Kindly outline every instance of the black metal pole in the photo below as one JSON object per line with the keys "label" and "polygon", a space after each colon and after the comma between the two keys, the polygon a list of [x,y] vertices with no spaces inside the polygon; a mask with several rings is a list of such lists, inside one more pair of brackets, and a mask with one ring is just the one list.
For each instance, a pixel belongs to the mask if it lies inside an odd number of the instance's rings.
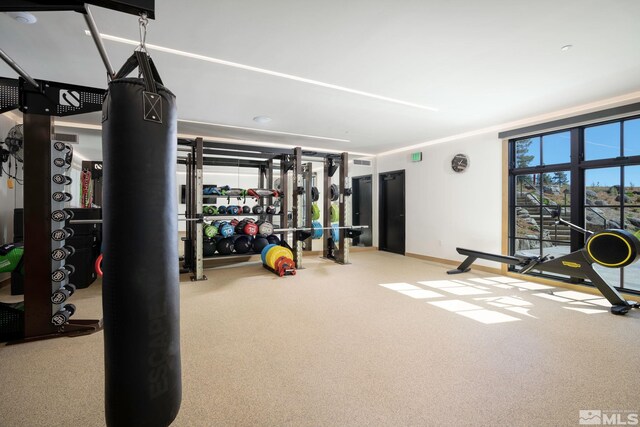
{"label": "black metal pole", "polygon": [[110,82],[114,78],[115,74],[114,70],[111,64],[106,51],[98,30],[94,19],[91,12],[88,4],[85,4],[85,10],[84,17],[92,37],[95,43],[99,53],[107,71],[108,78]]}
{"label": "black metal pole", "polygon": [[0,58],[12,68],[18,74],[24,79],[29,82],[32,86],[41,91],[39,84],[10,57],[0,48]]}

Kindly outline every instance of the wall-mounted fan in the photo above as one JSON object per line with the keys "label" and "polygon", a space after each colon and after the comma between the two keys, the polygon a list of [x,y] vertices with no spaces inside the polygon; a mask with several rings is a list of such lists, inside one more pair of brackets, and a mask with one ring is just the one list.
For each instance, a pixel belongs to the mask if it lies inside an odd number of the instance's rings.
{"label": "wall-mounted fan", "polygon": [[23,125],[19,124],[10,129],[4,142],[10,155],[13,155],[16,160],[23,163],[23,151],[24,153],[23,144]]}
{"label": "wall-mounted fan", "polygon": [[[20,185],[21,181],[17,177],[17,163],[22,163],[24,158],[23,153],[24,153],[23,144],[23,125],[16,125],[8,133],[4,142],[0,141],[0,176],[2,176],[4,169],[3,163],[9,162],[9,171],[7,172],[10,178],[15,178]],[[15,167],[15,171],[13,175],[11,173],[11,163],[10,158],[12,157],[16,160],[13,163]]]}

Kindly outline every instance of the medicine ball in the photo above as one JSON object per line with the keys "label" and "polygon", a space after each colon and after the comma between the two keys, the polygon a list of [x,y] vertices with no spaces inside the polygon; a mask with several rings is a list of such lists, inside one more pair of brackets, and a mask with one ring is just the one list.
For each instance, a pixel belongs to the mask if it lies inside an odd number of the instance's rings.
{"label": "medicine ball", "polygon": [[258,232],[259,234],[264,236],[268,236],[273,234],[273,226],[270,222],[266,221],[265,221],[258,225]]}
{"label": "medicine ball", "polygon": [[331,184],[330,189],[331,202],[332,201],[337,201],[339,198],[339,189],[337,185],[335,184]]}
{"label": "medicine ball", "polygon": [[311,189],[311,197],[313,202],[317,202],[319,199],[319,191],[317,187],[313,186]]}
{"label": "medicine ball", "polygon": [[223,215],[225,215],[227,213],[227,209],[226,206],[223,205],[218,207],[218,214]]}
{"label": "medicine ball", "polygon": [[278,236],[273,234],[268,236],[267,235],[267,239],[270,244],[280,244],[280,240]]}
{"label": "medicine ball", "polygon": [[258,232],[258,226],[253,222],[248,222],[244,225],[243,230],[244,234],[250,236],[255,236]]}
{"label": "medicine ball", "polygon": [[207,238],[211,238],[215,236],[217,234],[218,230],[216,226],[207,224],[203,229],[204,233],[204,234]]}
{"label": "medicine ball", "polygon": [[234,205],[233,206],[229,206],[227,209],[227,213],[231,215],[237,215],[240,211],[239,207]]}
{"label": "medicine ball", "polygon": [[203,256],[207,257],[208,256],[212,256],[215,254],[216,248],[216,244],[215,240],[211,239],[205,239],[203,242]]}
{"label": "medicine ball", "polygon": [[266,209],[266,213],[269,214],[276,214],[276,210],[275,206],[271,205],[269,205]]}
{"label": "medicine ball", "polygon": [[265,246],[267,246],[269,243],[266,237],[256,237],[253,241],[253,251],[256,252],[261,253]]}
{"label": "medicine ball", "polygon": [[229,237],[225,237],[227,238],[220,239],[216,244],[216,248],[219,253],[223,255],[228,255],[232,253],[233,249],[233,243],[231,238]]}
{"label": "medicine ball", "polygon": [[228,237],[233,235],[234,233],[234,228],[231,224],[227,223],[225,223],[218,229],[219,234],[223,236],[224,237]]}
{"label": "medicine ball", "polygon": [[213,215],[217,215],[219,214],[218,209],[215,205],[210,207],[211,213],[209,214]]}
{"label": "medicine ball", "polygon": [[235,252],[240,254],[244,254],[250,251],[252,246],[251,240],[249,236],[241,235],[235,240],[234,245]]}
{"label": "medicine ball", "polygon": [[243,220],[239,222],[238,221],[234,228],[235,233],[237,234],[241,234],[245,231],[243,231],[245,225],[247,221],[245,220]]}
{"label": "medicine ball", "polygon": [[252,212],[257,215],[258,215],[263,213],[263,209],[262,206],[258,205],[257,205],[252,208]]}
{"label": "medicine ball", "polygon": [[249,206],[245,205],[242,208],[242,210],[243,214],[247,214],[251,213],[251,208]]}

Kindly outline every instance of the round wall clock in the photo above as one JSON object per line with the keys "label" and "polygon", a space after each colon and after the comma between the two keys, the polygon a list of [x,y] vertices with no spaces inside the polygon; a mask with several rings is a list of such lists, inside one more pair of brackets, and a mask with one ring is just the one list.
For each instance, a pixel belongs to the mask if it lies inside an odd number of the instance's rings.
{"label": "round wall clock", "polygon": [[457,154],[452,158],[451,165],[453,171],[458,173],[463,172],[468,168],[469,164],[469,159],[467,155],[463,154]]}

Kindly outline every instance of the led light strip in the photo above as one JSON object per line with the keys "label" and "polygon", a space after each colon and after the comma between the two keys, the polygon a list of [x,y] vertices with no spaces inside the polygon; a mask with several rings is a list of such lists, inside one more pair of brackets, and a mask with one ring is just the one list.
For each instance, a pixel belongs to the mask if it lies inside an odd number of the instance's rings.
{"label": "led light strip", "polygon": [[237,126],[214,123],[179,119],[178,122],[220,127],[245,130],[268,133],[283,135],[297,136],[301,137],[334,141],[343,142],[349,142],[351,140],[326,137],[317,136],[311,135],[269,130],[254,128]]}
{"label": "led light strip", "polygon": [[[228,61],[207,56],[147,43],[145,43],[146,48],[162,52],[173,54],[190,58],[246,70],[260,73],[314,85],[336,90],[385,101],[420,109],[434,111],[438,111],[437,108],[400,100],[340,86],[322,82],[293,75],[265,69]],[[136,46],[140,45],[139,41],[128,39],[107,34],[100,33],[100,37],[105,40]],[[90,32],[85,29],[85,34],[90,36]]]}

